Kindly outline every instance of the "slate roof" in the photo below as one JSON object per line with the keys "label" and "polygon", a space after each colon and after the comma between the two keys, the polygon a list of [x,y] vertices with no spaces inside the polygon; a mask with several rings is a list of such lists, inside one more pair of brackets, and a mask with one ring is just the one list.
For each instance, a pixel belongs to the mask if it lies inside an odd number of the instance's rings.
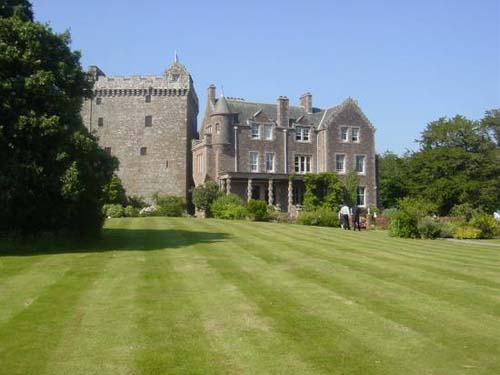
{"label": "slate roof", "polygon": [[[249,102],[237,99],[225,98],[223,97],[216,100],[214,112],[219,112],[218,110],[219,102],[223,99],[226,103],[230,112],[233,113],[238,114],[239,122],[244,124],[248,120],[252,120],[258,112],[263,113],[272,121],[276,121],[277,117],[277,104],[259,103]],[[318,126],[325,113],[325,109],[313,108],[313,113],[307,113],[303,107],[299,106],[289,106],[289,113],[290,121],[294,122],[302,118],[302,123],[308,123],[316,127]]]}

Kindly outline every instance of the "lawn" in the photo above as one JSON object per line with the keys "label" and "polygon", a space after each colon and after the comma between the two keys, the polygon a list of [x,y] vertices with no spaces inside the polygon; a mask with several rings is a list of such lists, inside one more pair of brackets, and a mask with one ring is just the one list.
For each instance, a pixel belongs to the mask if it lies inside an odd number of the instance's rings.
{"label": "lawn", "polygon": [[442,241],[406,240],[390,238],[385,232],[345,232],[340,230],[292,225],[195,219],[142,218],[108,220],[102,240],[96,243],[27,247],[22,256],[5,244],[0,244],[0,353],[0,374],[281,374],[500,374],[500,247]]}

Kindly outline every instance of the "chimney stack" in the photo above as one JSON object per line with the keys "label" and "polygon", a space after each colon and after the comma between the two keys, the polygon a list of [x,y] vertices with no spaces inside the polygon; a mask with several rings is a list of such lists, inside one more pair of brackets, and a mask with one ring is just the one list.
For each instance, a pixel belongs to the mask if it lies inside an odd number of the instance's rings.
{"label": "chimney stack", "polygon": [[216,95],[216,86],[213,84],[212,84],[208,87],[207,98],[208,96],[208,101],[214,105],[215,105]]}
{"label": "chimney stack", "polygon": [[278,126],[287,128],[289,125],[289,99],[285,96],[280,96],[277,100],[277,120]]}
{"label": "chimney stack", "polygon": [[309,92],[305,92],[300,98],[300,105],[305,109],[307,113],[312,113],[312,108],[313,110],[312,103],[312,94]]}

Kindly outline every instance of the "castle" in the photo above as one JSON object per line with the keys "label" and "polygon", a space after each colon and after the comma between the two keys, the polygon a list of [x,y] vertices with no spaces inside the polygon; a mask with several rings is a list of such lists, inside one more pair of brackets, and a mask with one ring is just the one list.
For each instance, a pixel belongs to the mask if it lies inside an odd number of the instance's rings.
{"label": "castle", "polygon": [[305,93],[297,106],[290,105],[288,97],[279,96],[275,104],[249,102],[236,98],[217,97],[214,84],[208,88],[206,108],[198,136],[197,128],[198,101],[191,76],[177,58],[162,76],[135,77],[107,77],[96,67],[91,67],[94,78],[93,97],[85,101],[82,112],[85,124],[98,138],[100,145],[120,160],[119,174],[128,195],[139,195],[149,199],[153,193],[167,194],[188,197],[191,188],[209,181],[216,181],[224,192],[237,194],[245,200],[262,199],[286,212],[302,202],[304,191],[302,176],[307,173],[336,172],[344,178],[352,170],[358,177],[357,204],[366,207],[377,204],[375,141],[375,129],[354,100],[349,98],[336,106],[324,109],[314,107],[311,93]]}

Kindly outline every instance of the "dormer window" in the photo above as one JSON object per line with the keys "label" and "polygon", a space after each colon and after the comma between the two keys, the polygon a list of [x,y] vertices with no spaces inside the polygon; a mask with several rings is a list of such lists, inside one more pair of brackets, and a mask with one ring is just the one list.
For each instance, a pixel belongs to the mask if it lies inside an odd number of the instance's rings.
{"label": "dormer window", "polygon": [[264,140],[272,140],[272,125],[265,125],[264,128]]}
{"label": "dormer window", "polygon": [[309,142],[310,140],[310,128],[308,127],[301,127],[297,126],[296,129],[296,141],[303,142]]}
{"label": "dormer window", "polygon": [[171,77],[171,81],[173,82],[177,82],[179,79],[179,74],[172,74]]}
{"label": "dormer window", "polygon": [[341,141],[344,142],[348,142],[348,127],[341,127]]}
{"label": "dormer window", "polygon": [[251,127],[251,138],[254,139],[260,139],[260,126],[257,124],[252,124]]}

